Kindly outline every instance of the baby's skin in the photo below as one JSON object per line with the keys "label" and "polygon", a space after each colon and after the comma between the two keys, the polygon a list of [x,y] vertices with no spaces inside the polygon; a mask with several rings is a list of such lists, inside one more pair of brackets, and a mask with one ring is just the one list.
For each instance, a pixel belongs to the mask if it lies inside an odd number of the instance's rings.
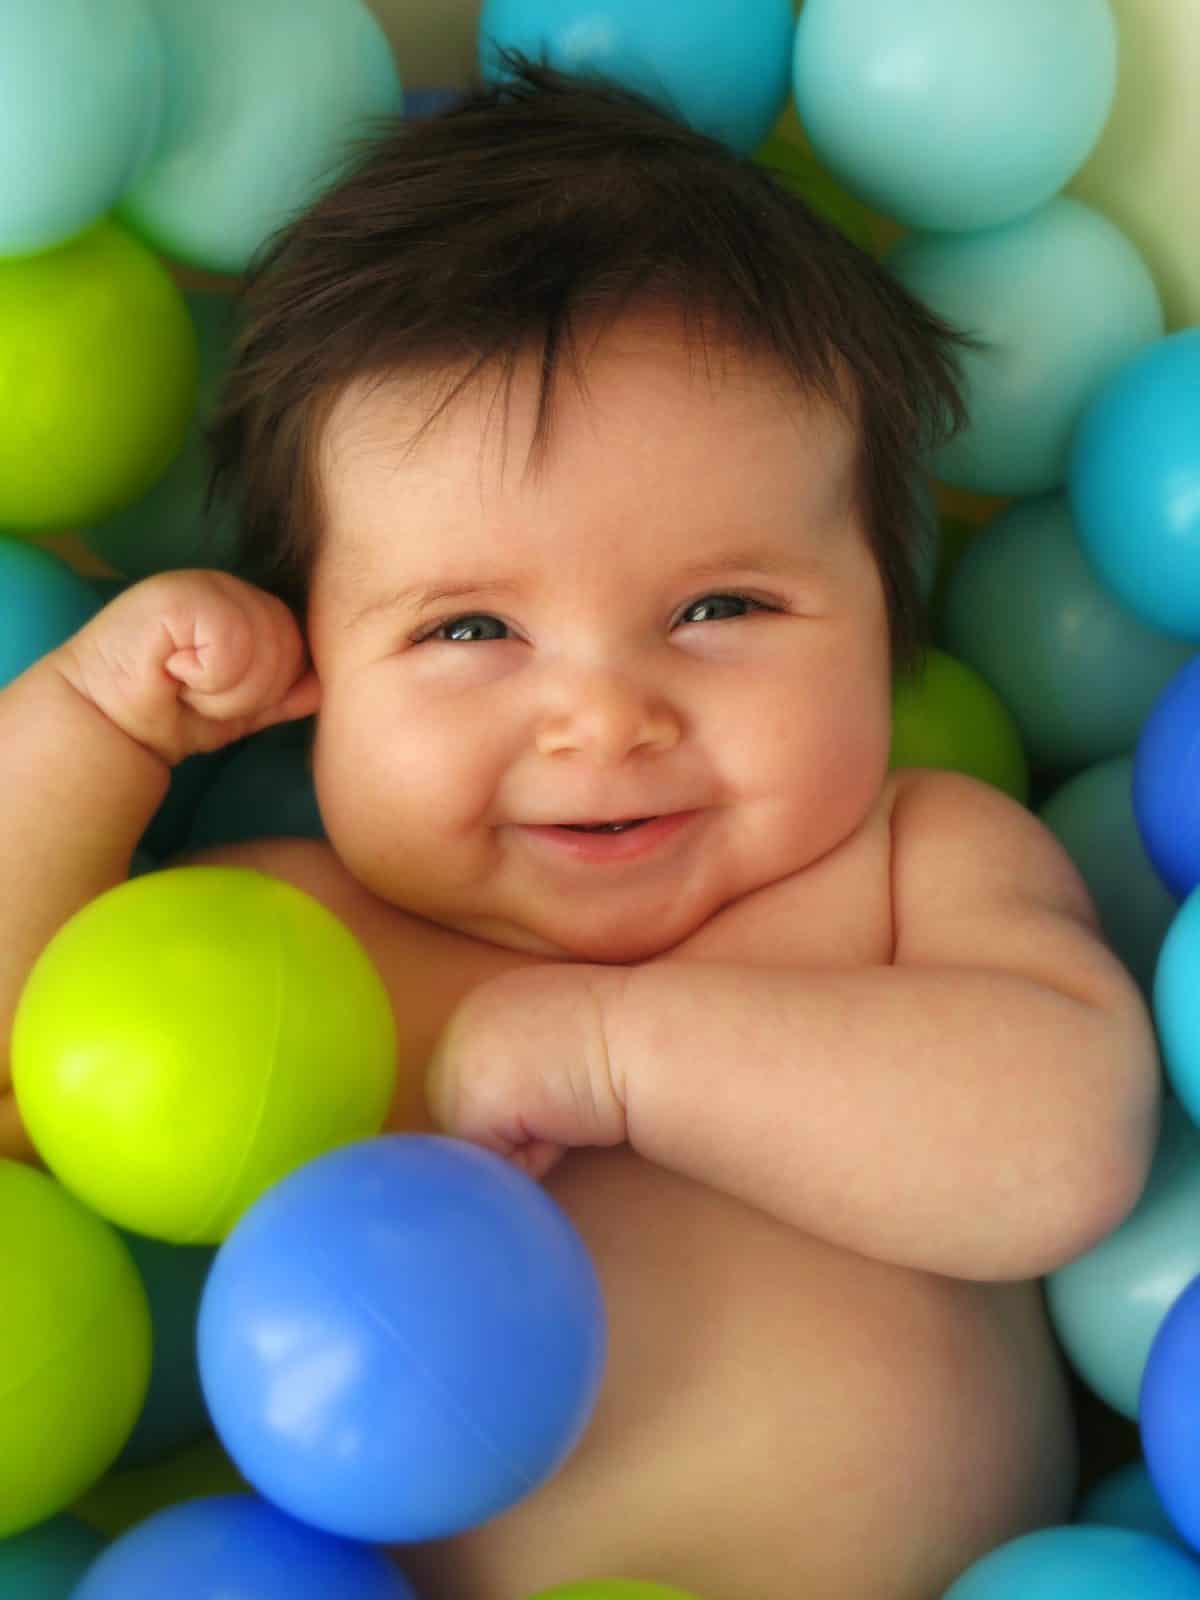
{"label": "baby's skin", "polygon": [[[596,334],[584,351],[585,384],[560,382],[546,451],[529,456],[537,366],[521,365],[506,396],[476,379],[419,435],[440,384],[407,376],[343,392],[320,440],[323,541],[314,570],[306,641],[279,601],[224,573],[168,573],[136,585],[0,695],[0,746],[27,777],[0,804],[0,867],[10,888],[0,948],[0,1010],[8,1021],[36,952],[73,910],[119,879],[177,761],[280,721],[318,712],[312,765],[329,841],[259,840],[188,858],[249,866],[297,883],[340,915],[373,956],[395,1002],[403,1075],[424,1077],[431,1124],[499,1151],[543,1182],[577,1224],[600,1273],[610,1320],[610,1360],[594,1421],[563,1470],[505,1515],[458,1538],[399,1552],[426,1600],[516,1600],[552,1585],[599,1575],[656,1579],[712,1600],[929,1600],[994,1544],[1069,1514],[1076,1472],[1071,1415],[1036,1281],[1113,1229],[1140,1195],[1157,1131],[1159,1070],[1136,986],[1102,943],[1084,887],[1056,843],[1028,813],[988,787],[946,772],[888,772],[890,668],[883,588],[859,516],[852,412],[795,392],[768,363],[723,346],[697,350],[669,313],[642,311]],[[12,1097],[0,1100],[0,1153],[26,1149]]]}

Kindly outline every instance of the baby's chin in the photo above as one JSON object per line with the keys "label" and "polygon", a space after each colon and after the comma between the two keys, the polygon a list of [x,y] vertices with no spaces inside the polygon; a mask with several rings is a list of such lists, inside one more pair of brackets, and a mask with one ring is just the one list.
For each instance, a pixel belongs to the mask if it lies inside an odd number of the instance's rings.
{"label": "baby's chin", "polygon": [[666,954],[689,937],[697,929],[690,926],[666,930],[661,924],[639,923],[633,919],[598,928],[581,909],[578,928],[559,925],[552,928],[495,923],[470,927],[459,925],[459,930],[520,953],[535,956],[541,960],[613,965],[635,965]]}

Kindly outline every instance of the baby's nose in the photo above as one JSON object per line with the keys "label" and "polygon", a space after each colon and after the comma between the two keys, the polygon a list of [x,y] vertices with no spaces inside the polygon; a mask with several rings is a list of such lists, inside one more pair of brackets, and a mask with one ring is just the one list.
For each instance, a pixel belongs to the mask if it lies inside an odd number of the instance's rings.
{"label": "baby's nose", "polygon": [[626,675],[604,669],[573,675],[569,682],[561,682],[543,712],[537,732],[537,749],[542,755],[585,754],[602,761],[618,761],[635,752],[668,751],[680,741],[682,726],[679,714],[659,691]]}

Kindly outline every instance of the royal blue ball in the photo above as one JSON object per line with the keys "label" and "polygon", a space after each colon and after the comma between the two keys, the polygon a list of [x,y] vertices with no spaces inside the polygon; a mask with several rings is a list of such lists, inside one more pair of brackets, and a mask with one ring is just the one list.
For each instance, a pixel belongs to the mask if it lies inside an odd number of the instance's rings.
{"label": "royal blue ball", "polygon": [[497,1156],[461,1141],[422,1135],[388,1135],[332,1150],[281,1181],[246,1213],[217,1254],[202,1301],[199,1324],[200,1375],[213,1421],[229,1454],[251,1485],[290,1514],[334,1534],[376,1542],[416,1541],[454,1534],[498,1514],[533,1490],[565,1460],[589,1421],[599,1391],[606,1346],[605,1316],[595,1269],[572,1223],[543,1188]]}
{"label": "royal blue ball", "polygon": [[1139,1420],[1145,1460],[1152,1481],[1168,1518],[1192,1547],[1200,1546],[1200,1276],[1175,1301],[1159,1328],[1147,1360],[1139,1400]]}
{"label": "royal blue ball", "polygon": [[1068,490],[1080,540],[1102,576],[1120,599],[1154,628],[1200,641],[1200,327],[1154,341],[1109,377],[1082,414],[1073,442],[1068,468]]}
{"label": "royal blue ball", "polygon": [[1200,785],[1196,782],[1200,764],[1200,657],[1196,657],[1175,674],[1156,701],[1139,734],[1134,763],[1133,802],[1139,830],[1146,852],[1167,888],[1181,900],[1200,882]]}
{"label": "royal blue ball", "polygon": [[72,1594],[72,1600],[252,1600],[407,1600],[416,1600],[410,1585],[392,1561],[381,1552],[306,1527],[250,1494],[198,1498],[168,1508],[135,1525],[101,1555]]}

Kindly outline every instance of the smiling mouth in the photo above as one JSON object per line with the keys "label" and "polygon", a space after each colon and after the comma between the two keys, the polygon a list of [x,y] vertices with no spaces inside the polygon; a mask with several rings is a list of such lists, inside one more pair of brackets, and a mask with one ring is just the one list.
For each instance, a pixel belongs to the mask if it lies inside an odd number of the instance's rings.
{"label": "smiling mouth", "polygon": [[589,824],[561,824],[561,826],[570,830],[591,833],[619,833],[640,827],[652,818],[641,818],[617,822]]}

